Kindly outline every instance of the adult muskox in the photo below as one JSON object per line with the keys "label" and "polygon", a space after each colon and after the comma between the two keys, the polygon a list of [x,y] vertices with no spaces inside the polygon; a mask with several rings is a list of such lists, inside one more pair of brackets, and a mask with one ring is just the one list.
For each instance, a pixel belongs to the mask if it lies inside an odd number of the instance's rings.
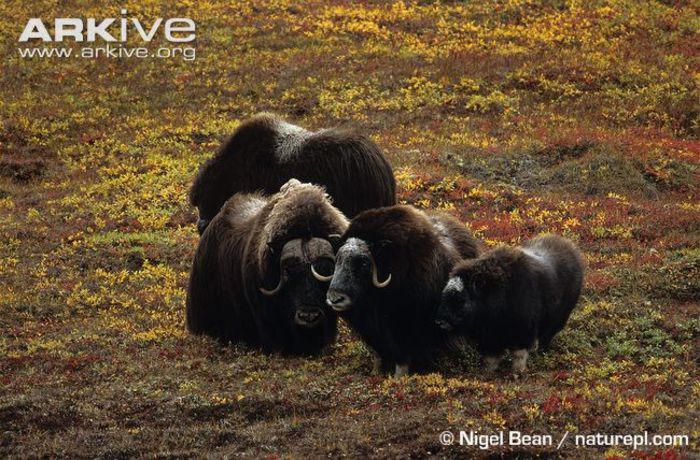
{"label": "adult muskox", "polygon": [[445,344],[446,334],[435,324],[435,315],[443,288],[454,264],[461,259],[477,257],[481,247],[465,226],[449,216],[438,214],[427,214],[409,206],[397,205],[362,212],[353,219],[343,237],[341,246],[336,255],[335,271],[327,296],[327,303],[337,311],[376,353],[375,372],[395,367],[395,376],[408,374],[409,367],[428,363],[436,349]]}
{"label": "adult muskox", "polygon": [[198,228],[201,234],[226,200],[237,192],[250,192],[261,191],[271,194],[276,192],[283,183],[292,178],[324,186],[327,192],[333,199],[335,206],[350,218],[362,210],[395,204],[395,181],[391,166],[376,144],[366,137],[352,131],[334,128],[311,132],[303,128],[286,122],[271,114],[261,113],[244,122],[225,143],[214,157],[208,160],[201,168],[190,191],[190,201],[199,211]]}
{"label": "adult muskox", "polygon": [[337,331],[335,314],[325,303],[325,295],[334,267],[334,250],[330,242],[334,235],[341,235],[348,225],[344,215],[334,207],[322,188],[290,179],[277,194],[267,197],[260,194],[237,194],[229,199],[202,236],[194,260],[189,283],[186,312],[188,330],[196,334],[206,334],[224,341],[243,342],[266,351],[280,351],[293,354],[314,354],[334,340]]}

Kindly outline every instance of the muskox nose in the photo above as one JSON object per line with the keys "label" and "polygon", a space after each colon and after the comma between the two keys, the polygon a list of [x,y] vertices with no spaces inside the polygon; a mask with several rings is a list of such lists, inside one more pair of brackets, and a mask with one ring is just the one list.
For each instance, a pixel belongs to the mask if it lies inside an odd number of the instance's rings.
{"label": "muskox nose", "polygon": [[451,324],[447,321],[443,319],[437,319],[435,322],[438,327],[446,331],[452,331],[453,328]]}
{"label": "muskox nose", "polygon": [[321,312],[317,310],[298,310],[295,315],[295,323],[301,326],[310,327],[314,326],[320,322],[321,318]]}
{"label": "muskox nose", "polygon": [[197,223],[197,230],[201,236],[209,224],[209,220],[201,218],[200,218]]}
{"label": "muskox nose", "polygon": [[327,291],[326,303],[334,310],[338,312],[342,312],[347,310],[351,307],[352,303],[350,299],[345,293],[338,291],[334,289],[329,289],[328,293]]}

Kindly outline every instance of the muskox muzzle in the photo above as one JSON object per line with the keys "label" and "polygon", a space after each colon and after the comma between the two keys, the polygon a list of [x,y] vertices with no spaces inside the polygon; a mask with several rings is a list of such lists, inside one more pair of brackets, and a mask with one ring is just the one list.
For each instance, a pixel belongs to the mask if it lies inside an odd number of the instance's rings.
{"label": "muskox muzzle", "polygon": [[446,320],[439,318],[435,321],[435,322],[437,326],[441,329],[449,332],[453,330],[454,329],[452,325]]}
{"label": "muskox muzzle", "polygon": [[305,309],[303,310],[298,310],[295,314],[294,320],[297,325],[304,327],[314,327],[320,323],[323,317],[323,313],[318,309]]}
{"label": "muskox muzzle", "polygon": [[210,221],[211,220],[200,218],[197,223],[197,228],[199,235],[202,235],[206,229]]}
{"label": "muskox muzzle", "polygon": [[326,298],[326,302],[331,308],[337,312],[342,312],[347,310],[352,306],[352,302],[347,294],[332,288],[328,290]]}

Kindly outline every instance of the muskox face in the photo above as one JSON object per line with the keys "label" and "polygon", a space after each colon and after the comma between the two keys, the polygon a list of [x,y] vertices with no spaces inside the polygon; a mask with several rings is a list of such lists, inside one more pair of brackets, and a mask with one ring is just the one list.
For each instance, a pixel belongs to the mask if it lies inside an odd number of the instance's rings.
{"label": "muskox face", "polygon": [[[340,248],[336,256],[334,275],[325,300],[335,311],[342,312],[349,310],[356,303],[365,297],[370,291],[385,288],[389,285],[392,279],[392,274],[381,272],[369,243],[359,238],[349,238]],[[388,242],[382,242],[376,246],[381,246],[389,244]]]}
{"label": "muskox face", "polygon": [[441,302],[436,315],[436,323],[442,328],[448,330],[459,329],[463,332],[471,330],[475,325],[476,317],[488,312],[497,311],[505,304],[508,293],[510,267],[514,259],[509,251],[503,255],[483,257],[479,259],[466,260],[457,265],[454,269],[450,279],[443,290]]}
{"label": "muskox face", "polygon": [[325,295],[334,270],[334,254],[332,246],[326,239],[312,238],[307,240],[295,239],[288,241],[278,250],[273,249],[273,253],[279,250],[279,259],[273,258],[259,291],[268,298],[272,309],[286,317],[288,323],[296,334],[326,329],[329,334],[335,334],[335,314],[325,305]]}
{"label": "muskox face", "polygon": [[474,291],[465,285],[465,280],[460,276],[453,276],[448,282],[442,292],[442,298],[436,316],[436,324],[441,328],[447,331],[451,331],[457,329],[463,329],[469,327],[472,315],[476,308],[476,300]]}
{"label": "muskox face", "polygon": [[197,229],[200,236],[203,234],[207,227],[211,219],[203,217],[202,216],[201,211],[200,213],[200,217],[197,222]]}
{"label": "muskox face", "polygon": [[[201,236],[219,211],[223,203],[209,199],[200,199],[200,201],[197,205],[198,216],[197,225],[197,230],[200,236]],[[199,184],[200,188],[208,183]],[[210,191],[208,195],[211,195],[215,192]]]}

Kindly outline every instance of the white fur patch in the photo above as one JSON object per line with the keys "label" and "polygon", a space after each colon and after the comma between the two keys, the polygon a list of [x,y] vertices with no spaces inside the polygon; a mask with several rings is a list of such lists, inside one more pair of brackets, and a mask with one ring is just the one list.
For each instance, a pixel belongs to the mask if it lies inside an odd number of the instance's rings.
{"label": "white fur patch", "polygon": [[464,285],[462,279],[458,275],[454,277],[450,278],[444,289],[445,292],[462,292],[464,289]]}
{"label": "white fur patch", "polygon": [[261,198],[252,198],[244,200],[240,200],[235,207],[229,210],[226,215],[229,222],[235,226],[257,215],[262,208],[267,204],[267,201]]}
{"label": "white fur patch", "polygon": [[537,252],[534,250],[530,248],[521,248],[522,252],[528,256],[544,264],[549,265],[550,265],[550,262],[547,253],[543,253]]}
{"label": "white fur patch", "polygon": [[291,179],[290,179],[284,184],[280,187],[280,193],[285,193],[285,194],[295,188],[303,185],[298,179],[294,178],[293,178]]}
{"label": "white fur patch", "polygon": [[354,238],[349,238],[343,245],[338,252],[342,252],[344,254],[350,254],[363,253],[367,254],[371,252],[367,243],[367,242],[361,239],[352,237]]}
{"label": "white fur patch", "polygon": [[275,150],[277,159],[281,162],[287,161],[295,156],[309,137],[315,134],[301,127],[281,120],[277,120],[274,125],[276,133],[276,148]]}
{"label": "white fur patch", "polygon": [[450,251],[457,252],[457,249],[446,227],[441,221],[436,219],[437,220],[433,220],[433,225],[435,229],[438,234],[438,237],[441,243]]}
{"label": "white fur patch", "polygon": [[239,216],[242,220],[253,216],[257,214],[262,207],[266,204],[266,201],[262,199],[252,199],[246,201],[240,206],[236,210]]}

